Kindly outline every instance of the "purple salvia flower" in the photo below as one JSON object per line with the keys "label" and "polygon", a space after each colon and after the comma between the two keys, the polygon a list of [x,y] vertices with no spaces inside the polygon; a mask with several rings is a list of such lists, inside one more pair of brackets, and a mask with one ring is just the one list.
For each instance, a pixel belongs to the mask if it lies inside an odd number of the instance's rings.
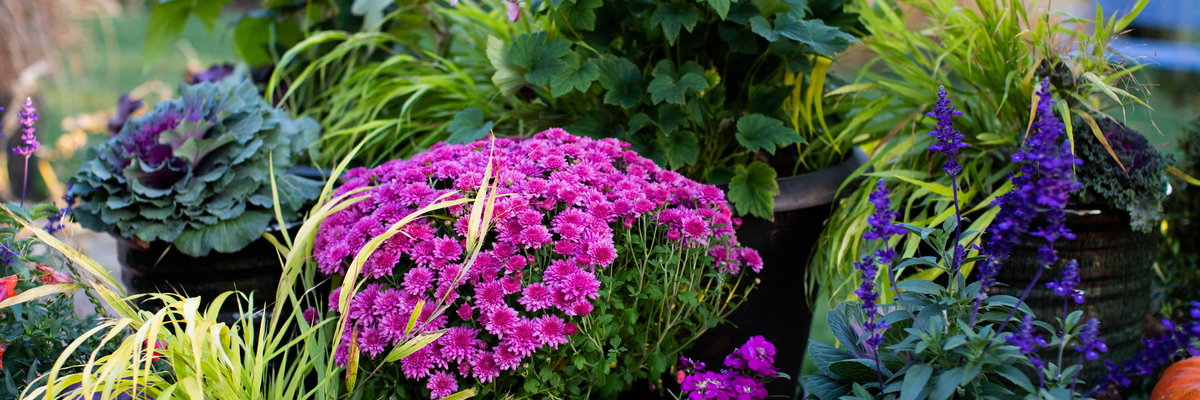
{"label": "purple salvia flower", "polygon": [[1078,304],[1084,303],[1084,292],[1075,289],[1080,282],[1078,262],[1072,259],[1065,264],[1063,269],[1059,278],[1046,284],[1047,288],[1053,290],[1056,295],[1063,296],[1073,299]]}
{"label": "purple salvia flower", "polygon": [[35,124],[38,118],[37,110],[33,107],[31,98],[27,98],[19,114],[20,122],[23,127],[21,139],[25,144],[25,146],[19,146],[13,149],[13,153],[28,157],[39,149],[40,144],[35,134]]}
{"label": "purple salvia flower", "polygon": [[898,213],[890,208],[890,198],[888,197],[890,193],[886,188],[886,184],[883,180],[877,181],[876,190],[870,193],[869,200],[875,207],[875,213],[868,218],[869,227],[862,237],[868,240],[883,239],[885,240],[891,236],[904,234],[904,229],[901,225],[892,223]]}
{"label": "purple salvia flower", "polygon": [[1095,360],[1099,357],[1099,353],[1107,352],[1108,348],[1104,343],[1104,339],[1099,337],[1099,321],[1095,318],[1091,318],[1085,324],[1082,331],[1080,332],[1079,337],[1081,344],[1074,347],[1074,349],[1079,352],[1088,360]]}
{"label": "purple salvia flower", "polygon": [[[864,240],[882,240],[882,246],[859,262],[855,263],[855,268],[861,272],[861,285],[854,293],[862,300],[862,308],[866,317],[864,324],[867,334],[863,341],[869,352],[874,353],[878,364],[878,353],[877,348],[883,341],[882,332],[891,326],[876,320],[879,314],[877,303],[878,295],[875,290],[878,271],[877,262],[890,269],[890,263],[895,256],[895,252],[887,243],[891,236],[904,234],[904,229],[899,225],[892,222],[898,213],[890,208],[889,192],[884,181],[879,179],[876,185],[876,189],[870,193],[869,200],[875,207],[875,213],[867,219],[871,227],[863,235]],[[877,371],[881,385],[883,384],[882,375]]]}
{"label": "purple salvia flower", "polygon": [[933,117],[937,119],[937,129],[928,134],[937,138],[937,142],[928,149],[932,152],[940,152],[947,158],[943,170],[949,175],[955,176],[961,171],[961,167],[954,158],[960,148],[969,147],[960,140],[966,137],[954,128],[952,117],[963,115],[951,105],[944,86],[939,86],[938,99],[932,112],[927,113],[926,117]]}
{"label": "purple salvia flower", "polygon": [[25,156],[21,205],[23,206],[27,190],[28,170],[28,163],[29,157],[39,149],[40,144],[35,135],[35,126],[38,116],[36,110],[33,106],[31,98],[27,97],[21,111],[19,113],[20,122],[23,127],[21,139],[25,144],[25,146],[19,146],[13,149],[13,153]]}
{"label": "purple salvia flower", "polygon": [[1200,315],[1200,302],[1193,301],[1190,313],[1194,319],[1182,324],[1178,324],[1165,317],[1161,322],[1167,333],[1157,338],[1143,338],[1143,348],[1131,358],[1118,366],[1108,361],[1105,362],[1109,373],[1100,379],[1097,390],[1107,390],[1111,387],[1129,387],[1132,383],[1132,377],[1153,375],[1162,368],[1172,363],[1177,354],[1185,352],[1191,356],[1199,356],[1200,352],[1192,343],[1200,337],[1200,323],[1196,317]]}
{"label": "purple salvia flower", "polygon": [[1048,345],[1041,335],[1037,335],[1032,315],[1026,315],[1020,324],[1016,332],[1008,333],[1005,338],[1007,342],[1020,348],[1020,352],[1027,357],[1033,367],[1037,370],[1041,384],[1039,386],[1044,385],[1043,362],[1036,354],[1039,349]]}

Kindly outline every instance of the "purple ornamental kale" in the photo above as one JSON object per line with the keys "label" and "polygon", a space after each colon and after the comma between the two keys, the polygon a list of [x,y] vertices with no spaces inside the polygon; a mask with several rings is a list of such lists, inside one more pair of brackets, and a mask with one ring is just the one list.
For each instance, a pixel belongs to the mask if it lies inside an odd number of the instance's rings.
{"label": "purple ornamental kale", "polygon": [[141,108],[144,103],[140,100],[131,100],[127,92],[120,97],[115,115],[109,120],[108,125],[110,136],[114,136],[119,133],[122,128],[134,112]]}
{"label": "purple ornamental kale", "polygon": [[190,76],[188,80],[188,84],[195,84],[203,82],[218,82],[234,73],[235,67],[231,64],[215,64],[206,69]]}
{"label": "purple ornamental kale", "polygon": [[959,149],[969,147],[960,140],[966,137],[954,128],[952,117],[962,115],[962,112],[957,110],[951,105],[944,87],[939,85],[938,99],[932,112],[927,113],[926,117],[933,117],[937,119],[937,129],[928,134],[937,138],[937,142],[928,149],[932,152],[941,152],[947,159],[944,165],[943,169],[948,175],[955,176],[961,171],[961,167],[954,158]]}

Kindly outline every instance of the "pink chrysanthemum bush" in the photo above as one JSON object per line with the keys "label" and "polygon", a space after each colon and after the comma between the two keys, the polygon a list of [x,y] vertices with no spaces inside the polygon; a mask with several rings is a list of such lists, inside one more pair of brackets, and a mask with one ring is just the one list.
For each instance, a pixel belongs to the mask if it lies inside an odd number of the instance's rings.
{"label": "pink chrysanthemum bush", "polygon": [[[542,394],[612,397],[641,380],[655,385],[683,348],[738,306],[753,284],[746,270],[759,271],[763,262],[755,251],[738,246],[733,229],[740,221],[732,217],[722,191],[662,169],[614,139],[595,140],[573,136],[560,129],[552,129],[525,140],[499,139],[462,145],[439,144],[409,160],[394,160],[373,169],[353,169],[338,194],[366,187],[367,199],[329,216],[316,236],[314,256],[324,274],[343,275],[362,246],[396,222],[438,199],[472,198],[483,182],[490,159],[496,188],[493,227],[481,252],[471,258],[465,251],[470,209],[458,205],[414,220],[381,245],[363,264],[360,275],[367,281],[350,301],[343,340],[336,352],[336,363],[345,364],[356,349],[365,370],[396,378],[396,392],[441,398],[463,388],[477,387],[482,395],[502,393],[524,398]],[[433,303],[442,298],[450,306],[439,316],[430,305],[417,318],[423,331],[446,330],[434,343],[389,365],[382,358],[401,340],[416,304],[423,300]],[[336,309],[340,288],[330,297],[330,310]]]}

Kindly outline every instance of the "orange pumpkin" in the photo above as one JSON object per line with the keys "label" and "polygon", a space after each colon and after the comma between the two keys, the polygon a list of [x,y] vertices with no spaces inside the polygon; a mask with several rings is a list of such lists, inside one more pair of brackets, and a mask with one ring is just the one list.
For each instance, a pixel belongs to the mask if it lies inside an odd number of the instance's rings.
{"label": "orange pumpkin", "polygon": [[1155,386],[1149,400],[1200,400],[1200,357],[1191,357],[1174,364],[1166,369],[1161,379]]}

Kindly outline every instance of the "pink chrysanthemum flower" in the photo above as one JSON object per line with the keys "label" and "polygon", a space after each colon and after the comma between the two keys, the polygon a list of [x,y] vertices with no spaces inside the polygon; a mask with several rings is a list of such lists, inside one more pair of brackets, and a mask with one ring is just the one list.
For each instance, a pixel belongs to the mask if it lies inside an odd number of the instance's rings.
{"label": "pink chrysanthemum flower", "polygon": [[443,346],[440,349],[445,359],[457,362],[473,359],[475,355],[484,344],[482,340],[477,339],[478,330],[464,327],[452,327],[446,333],[441,340],[437,341]]}
{"label": "pink chrysanthemum flower", "polygon": [[432,399],[440,399],[451,395],[458,390],[458,385],[457,381],[452,373],[440,371],[431,376],[426,387],[432,391],[431,396]]}
{"label": "pink chrysanthemum flower", "polygon": [[[571,320],[592,313],[602,283],[596,278],[605,268],[624,267],[617,243],[632,229],[646,229],[645,237],[668,246],[698,250],[711,257],[719,271],[736,272],[743,264],[759,270],[763,261],[756,252],[738,247],[733,230],[741,221],[732,217],[721,190],[686,179],[629,150],[630,145],[614,139],[597,140],[573,136],[560,129],[551,129],[524,140],[502,139],[459,145],[438,144],[406,160],[394,160],[371,169],[355,168],[347,172],[347,182],[335,191],[336,196],[361,188],[367,199],[328,216],[317,233],[313,256],[322,273],[341,275],[370,239],[445,194],[450,199],[470,198],[481,183],[489,162],[497,186],[493,226],[479,255],[466,254],[469,203],[411,220],[369,257],[361,273],[367,286],[351,298],[342,344],[337,349],[334,362],[344,366],[349,357],[347,344],[357,331],[359,352],[376,355],[414,334],[444,328],[452,330],[429,346],[401,360],[401,369],[407,378],[424,380],[454,378],[453,367],[461,377],[486,384],[541,351],[563,345],[580,329]],[[422,300],[426,303],[418,319],[419,332],[404,333],[411,313]],[[330,310],[337,312],[339,287],[329,299]],[[433,317],[440,305],[449,305],[454,311]]]}

